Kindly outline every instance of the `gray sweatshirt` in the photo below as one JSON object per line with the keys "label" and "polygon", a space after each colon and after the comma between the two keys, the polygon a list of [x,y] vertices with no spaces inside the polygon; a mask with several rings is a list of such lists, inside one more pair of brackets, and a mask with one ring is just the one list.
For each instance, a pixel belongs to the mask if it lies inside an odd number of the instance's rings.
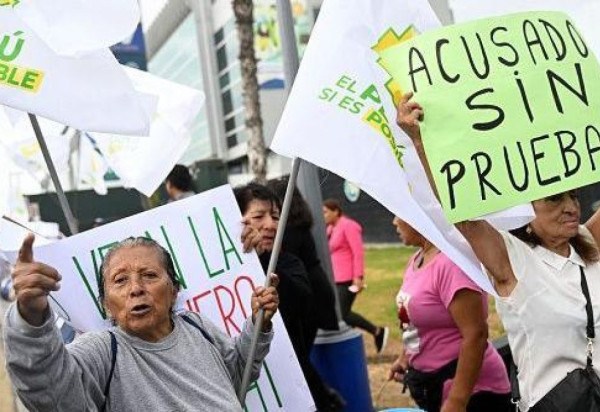
{"label": "gray sweatshirt", "polygon": [[[253,329],[252,320],[247,320],[240,336],[233,339],[226,335],[202,315],[190,312],[188,316],[204,329],[215,341],[213,346],[198,329],[182,320],[179,316],[174,316],[174,331],[158,343],[147,342],[127,334],[118,328],[113,328],[118,345],[116,364],[107,403],[106,411],[205,411],[209,412],[242,411],[235,393],[240,384]],[[32,411],[54,412],[85,411],[99,411],[104,402],[103,391],[109,375],[111,363],[110,335],[107,331],[85,333],[69,345],[64,345],[54,324],[50,319],[41,327],[34,327],[24,321],[13,303],[7,312],[4,330],[7,366],[12,381],[25,406]],[[267,355],[273,335],[273,331],[260,334],[252,376],[253,380],[258,378],[263,359]]]}

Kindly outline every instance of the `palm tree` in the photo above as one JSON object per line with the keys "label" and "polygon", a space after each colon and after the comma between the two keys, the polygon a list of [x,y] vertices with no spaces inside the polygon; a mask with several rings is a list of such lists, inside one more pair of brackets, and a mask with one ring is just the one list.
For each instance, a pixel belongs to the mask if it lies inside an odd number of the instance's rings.
{"label": "palm tree", "polygon": [[261,115],[259,95],[259,87],[257,77],[257,61],[254,48],[253,13],[253,0],[233,0],[232,5],[236,21],[240,50],[239,56],[243,91],[243,102],[246,116],[245,123],[248,134],[247,144],[249,167],[257,182],[265,182],[267,170],[266,159],[267,155],[263,132],[263,123]]}

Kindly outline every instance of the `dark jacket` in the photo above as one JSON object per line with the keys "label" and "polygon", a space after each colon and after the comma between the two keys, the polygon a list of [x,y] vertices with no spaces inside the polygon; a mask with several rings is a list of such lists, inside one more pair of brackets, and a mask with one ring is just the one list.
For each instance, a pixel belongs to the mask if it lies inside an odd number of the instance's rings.
{"label": "dark jacket", "polygon": [[338,330],[339,326],[335,309],[335,299],[333,286],[321,265],[316,250],[316,246],[309,227],[301,227],[303,226],[291,227],[288,226],[285,231],[282,248],[287,252],[297,256],[305,266],[313,293],[315,302],[313,309],[317,327],[321,329],[332,330]]}
{"label": "dark jacket", "polygon": [[[307,339],[306,334],[307,326],[306,322],[307,316],[314,304],[314,299],[307,273],[301,261],[293,255],[283,251],[279,256],[275,271],[279,278],[278,295],[279,293],[279,309],[291,341],[298,358],[304,357],[308,358],[310,348],[307,344]],[[271,253],[267,252],[260,255],[259,258],[264,271],[267,271]]]}
{"label": "dark jacket", "polygon": [[[278,288],[280,305],[279,309],[291,342],[308,385],[319,410],[325,410],[323,405],[327,405],[330,401],[327,388],[310,360],[310,353],[316,332],[315,322],[313,316],[315,305],[313,294],[308,274],[301,260],[286,251],[282,251],[279,257],[275,272],[279,276],[280,282]],[[259,256],[263,268],[266,273],[271,253],[265,253]]]}

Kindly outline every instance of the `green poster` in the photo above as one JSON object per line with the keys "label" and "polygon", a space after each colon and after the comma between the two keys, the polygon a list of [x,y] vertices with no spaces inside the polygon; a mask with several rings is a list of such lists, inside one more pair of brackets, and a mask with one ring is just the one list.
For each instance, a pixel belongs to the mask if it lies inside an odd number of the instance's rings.
{"label": "green poster", "polygon": [[425,114],[421,127],[424,146],[445,213],[451,222],[462,221],[595,182],[600,181],[600,65],[573,24],[565,14],[554,12],[527,12],[452,26],[424,34],[379,52],[381,64],[405,91],[414,90],[416,99],[424,108]]}

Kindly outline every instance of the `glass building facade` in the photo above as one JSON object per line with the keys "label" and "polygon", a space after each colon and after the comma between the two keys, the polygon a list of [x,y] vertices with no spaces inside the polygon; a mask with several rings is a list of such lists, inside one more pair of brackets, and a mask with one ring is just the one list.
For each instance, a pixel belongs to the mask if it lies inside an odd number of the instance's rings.
{"label": "glass building facade", "polygon": [[[230,150],[224,154],[230,173],[247,173],[244,145],[248,138],[246,129],[241,72],[239,58],[239,42],[235,19],[230,0],[211,0],[212,23],[213,29],[211,41],[216,61],[216,73],[210,74],[218,85],[218,99],[221,105],[224,148]],[[280,96],[284,94],[283,68],[281,45],[276,17],[275,0],[254,0],[254,16],[255,50],[258,61],[258,79],[261,89],[272,93],[261,93],[261,106],[268,110],[281,100],[278,96],[273,100],[273,92],[277,91]],[[194,16],[190,13],[148,63],[150,72],[164,78],[202,90],[202,65],[199,59],[198,39]],[[187,164],[208,157],[211,153],[208,121],[205,108],[203,109],[193,128],[192,142],[181,162]],[[312,22],[306,0],[292,0],[292,6],[299,50],[301,54],[307,42]],[[276,123],[275,116],[263,112],[263,121]],[[274,130],[274,124],[265,126],[271,135]],[[268,142],[270,136],[264,136]]]}
{"label": "glass building facade", "polygon": [[[203,89],[201,68],[198,51],[195,22],[191,13],[176,30],[150,61],[148,66],[149,72],[161,77],[199,90]],[[210,155],[210,147],[209,132],[205,108],[203,108],[194,123],[191,132],[193,138],[180,163],[189,164],[200,159],[205,158]]]}
{"label": "glass building facade", "polygon": [[245,129],[245,116],[243,107],[242,86],[240,63],[238,58],[239,50],[239,43],[233,14],[221,28],[217,29],[213,37],[217,60],[217,73],[222,104],[225,138],[227,144],[227,148],[231,148],[247,140],[247,133]]}

